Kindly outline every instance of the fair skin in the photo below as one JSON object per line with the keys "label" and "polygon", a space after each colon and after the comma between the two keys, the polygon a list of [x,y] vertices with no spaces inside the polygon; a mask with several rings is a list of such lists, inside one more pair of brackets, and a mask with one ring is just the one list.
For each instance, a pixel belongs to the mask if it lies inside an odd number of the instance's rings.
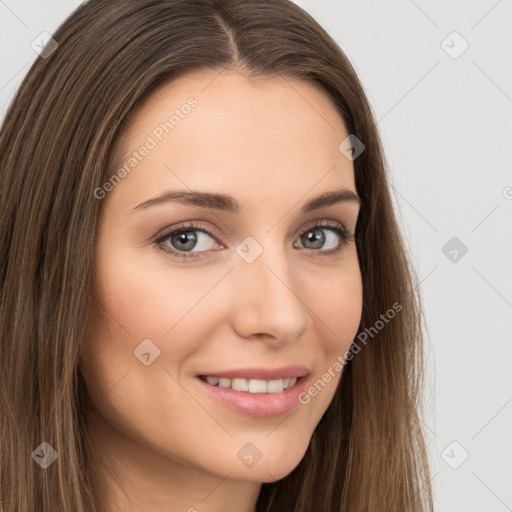
{"label": "fair skin", "polygon": [[[354,234],[360,205],[354,200],[342,201],[304,213],[300,211],[305,203],[323,193],[344,189],[356,193],[352,162],[340,153],[337,146],[349,135],[340,116],[327,95],[309,82],[279,78],[250,78],[236,71],[192,73],[159,87],[132,114],[121,139],[119,161],[139,148],[158,125],[192,96],[199,102],[102,200],[98,229],[92,309],[82,356],[83,372],[92,406],[88,412],[87,436],[99,455],[93,462],[93,479],[106,511],[196,512],[254,512],[261,484],[284,478],[301,462],[316,426],[330,404],[342,373],[338,372],[306,406],[297,402],[288,413],[264,418],[224,405],[212,396],[197,376],[217,371],[251,367],[275,368],[300,364],[308,369],[305,386],[310,387],[349,347],[358,330],[362,309],[362,283],[355,242],[345,240],[330,227],[311,229],[318,223],[340,224]],[[173,201],[136,209],[139,204],[169,191],[193,191],[231,195],[241,204],[241,211],[236,213]],[[155,240],[183,222],[199,224],[201,228],[182,230],[198,237],[195,245],[175,235],[156,245]],[[147,338],[160,350],[160,356],[147,366],[133,352]],[[250,264],[236,250],[249,235],[263,251]],[[262,457],[250,468],[236,455],[248,442],[255,446]],[[172,251],[202,256],[188,260],[171,256]],[[120,483],[105,470],[106,463],[116,471]],[[324,242],[307,242],[316,234]],[[340,246],[338,254],[321,254]]]}

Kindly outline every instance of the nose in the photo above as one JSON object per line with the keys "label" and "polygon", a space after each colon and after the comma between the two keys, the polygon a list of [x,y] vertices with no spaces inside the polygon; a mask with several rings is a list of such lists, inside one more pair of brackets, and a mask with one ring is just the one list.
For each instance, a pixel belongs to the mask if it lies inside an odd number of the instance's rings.
{"label": "nose", "polygon": [[293,342],[301,336],[307,329],[310,318],[302,287],[300,276],[291,267],[284,250],[270,252],[266,247],[253,263],[248,263],[241,258],[235,263],[235,269],[230,273],[233,284],[232,311],[233,324],[237,333],[244,338],[263,339],[274,346],[282,346]]}

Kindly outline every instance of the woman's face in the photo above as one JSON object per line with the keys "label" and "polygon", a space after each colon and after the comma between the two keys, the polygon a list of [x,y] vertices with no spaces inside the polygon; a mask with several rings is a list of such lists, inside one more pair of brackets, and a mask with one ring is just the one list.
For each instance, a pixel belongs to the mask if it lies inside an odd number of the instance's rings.
{"label": "woman's face", "polygon": [[[337,231],[338,227],[354,234],[360,204],[352,199],[310,202],[319,196],[344,189],[356,194],[352,162],[337,148],[349,135],[337,111],[325,93],[307,82],[275,78],[249,79],[235,71],[191,73],[159,88],[129,117],[109,183],[95,193],[102,201],[98,230],[92,311],[82,358],[84,376],[92,405],[91,416],[107,441],[103,444],[116,458],[144,468],[146,476],[174,467],[236,480],[265,482],[281,479],[293,470],[303,457],[314,430],[332,400],[341,374],[332,367],[349,346],[356,335],[362,311],[362,284],[355,243]],[[316,394],[306,393],[319,378],[323,382]],[[321,376],[331,368],[330,382]]]}

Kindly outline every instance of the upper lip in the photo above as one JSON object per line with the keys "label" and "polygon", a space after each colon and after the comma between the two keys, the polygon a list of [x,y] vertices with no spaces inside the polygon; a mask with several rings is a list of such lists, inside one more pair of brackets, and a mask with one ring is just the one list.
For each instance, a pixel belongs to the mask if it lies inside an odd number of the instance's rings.
{"label": "upper lip", "polygon": [[298,378],[309,374],[310,370],[304,366],[296,365],[290,365],[276,368],[260,367],[252,367],[227,370],[221,370],[213,372],[204,373],[199,375],[201,377],[215,376],[221,378],[240,378],[247,379],[276,380],[282,378]]}

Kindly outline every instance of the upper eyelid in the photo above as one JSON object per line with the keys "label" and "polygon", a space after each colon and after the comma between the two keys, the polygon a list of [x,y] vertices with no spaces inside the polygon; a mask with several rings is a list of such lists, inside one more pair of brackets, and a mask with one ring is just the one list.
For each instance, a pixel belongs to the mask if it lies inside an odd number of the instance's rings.
{"label": "upper eyelid", "polygon": [[[170,237],[174,233],[187,230],[192,231],[199,231],[205,233],[215,239],[218,243],[223,244],[219,240],[220,236],[215,229],[203,227],[200,221],[187,221],[178,224],[170,229],[168,229],[162,234],[156,237],[155,243],[162,243]],[[354,232],[349,229],[343,222],[331,219],[322,219],[320,220],[313,221],[300,231],[299,235],[310,229],[318,226],[323,229],[333,229],[337,228],[345,231],[347,236],[351,238],[354,236]],[[208,251],[200,251],[204,253]]]}

